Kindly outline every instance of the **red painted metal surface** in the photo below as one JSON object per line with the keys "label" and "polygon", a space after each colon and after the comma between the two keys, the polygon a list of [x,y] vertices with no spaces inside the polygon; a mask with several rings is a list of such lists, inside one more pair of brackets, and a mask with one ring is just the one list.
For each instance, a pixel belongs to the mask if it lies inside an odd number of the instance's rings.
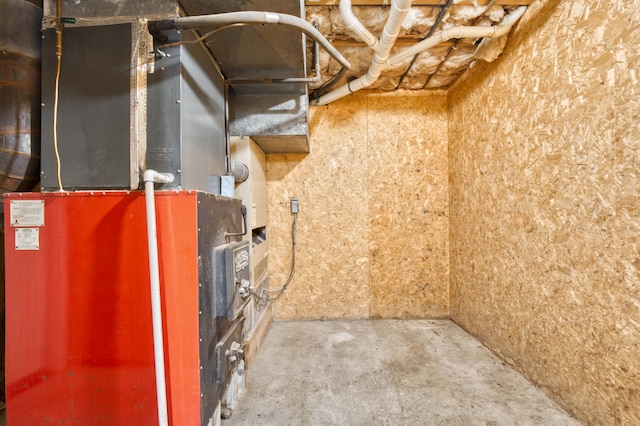
{"label": "red painted metal surface", "polygon": [[[12,194],[5,200],[6,300],[6,363],[7,421],[9,425],[72,424],[85,425],[151,425],[157,422],[144,195],[138,192],[123,192]],[[171,192],[157,195],[158,228],[164,323],[170,422],[174,425],[194,425],[200,422],[197,292],[197,239],[196,194],[191,192]],[[9,200],[43,199],[45,203],[45,224],[40,228],[39,250],[15,250],[15,228],[10,227]]]}

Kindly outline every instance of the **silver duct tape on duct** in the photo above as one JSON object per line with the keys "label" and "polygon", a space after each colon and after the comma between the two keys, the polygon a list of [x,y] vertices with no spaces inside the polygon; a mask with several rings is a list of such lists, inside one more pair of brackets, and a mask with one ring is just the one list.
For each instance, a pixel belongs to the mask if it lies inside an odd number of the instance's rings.
{"label": "silver duct tape on duct", "polygon": [[237,161],[233,159],[230,159],[230,173],[233,177],[236,183],[240,183],[244,182],[248,179],[249,175],[249,171],[248,166],[241,162]]}
{"label": "silver duct tape on duct", "polygon": [[31,2],[23,0],[0,0],[0,189],[7,191],[29,191],[38,183],[40,172],[40,99],[41,75],[41,31],[42,9]]}

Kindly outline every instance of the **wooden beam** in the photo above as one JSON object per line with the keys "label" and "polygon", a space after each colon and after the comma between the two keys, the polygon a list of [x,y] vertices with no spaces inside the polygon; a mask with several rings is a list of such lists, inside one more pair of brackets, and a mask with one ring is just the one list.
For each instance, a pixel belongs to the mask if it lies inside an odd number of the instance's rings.
{"label": "wooden beam", "polygon": [[[352,6],[375,6],[388,5],[390,4],[390,0],[352,0]],[[336,6],[339,4],[339,0],[305,0],[305,6]],[[413,6],[441,6],[445,4],[447,0],[418,0],[413,2]],[[529,5],[535,0],[497,0],[496,5],[510,6],[515,5]],[[455,5],[473,5],[473,0],[463,0]],[[477,4],[482,5],[488,4],[490,0],[477,0]]]}

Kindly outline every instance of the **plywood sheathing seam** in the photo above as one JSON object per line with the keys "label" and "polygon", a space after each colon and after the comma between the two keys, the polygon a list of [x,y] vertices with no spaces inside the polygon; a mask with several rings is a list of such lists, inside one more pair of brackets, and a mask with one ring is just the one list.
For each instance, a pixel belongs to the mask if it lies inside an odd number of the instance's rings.
{"label": "plywood sheathing seam", "polygon": [[534,2],[508,43],[501,60],[493,64],[480,64],[460,80],[449,93],[449,154],[451,273],[451,317],[587,424],[640,424],[640,262],[640,114],[638,76],[640,52],[640,1],[617,2],[546,1]]}
{"label": "plywood sheathing seam", "polygon": [[310,124],[311,155],[268,155],[267,160],[271,287],[277,287],[286,279],[290,264],[290,234],[291,216],[288,200],[295,195],[300,201],[298,224],[296,276],[274,311],[276,319],[375,318],[438,318],[448,316],[448,213],[447,209],[446,96],[441,92],[421,96],[368,94],[349,97],[327,107],[311,108]]}
{"label": "plywood sheathing seam", "polygon": [[368,229],[366,134],[367,114],[365,97],[351,97],[340,103],[340,107],[310,109],[310,141],[311,153],[307,155],[267,155],[268,228],[271,252],[269,266],[271,288],[280,287],[290,270],[291,228],[290,197],[297,197],[300,204],[297,228],[296,276],[274,309],[274,317],[278,319],[365,318],[369,312]]}

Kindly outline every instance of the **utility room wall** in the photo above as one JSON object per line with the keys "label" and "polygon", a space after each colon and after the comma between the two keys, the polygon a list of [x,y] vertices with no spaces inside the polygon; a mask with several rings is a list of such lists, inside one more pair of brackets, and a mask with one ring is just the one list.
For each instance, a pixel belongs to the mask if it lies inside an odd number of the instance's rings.
{"label": "utility room wall", "polygon": [[275,307],[274,314],[277,319],[392,318],[435,318],[448,316],[448,225],[447,164],[447,116],[446,95],[441,91],[425,94],[361,94],[345,98],[328,106],[310,108],[310,127],[311,154],[280,154],[267,156],[269,268],[272,289],[281,286],[286,280],[291,265],[291,228],[290,197],[298,197],[300,206],[297,224],[297,244],[295,277]]}
{"label": "utility room wall", "polygon": [[451,317],[551,395],[586,424],[630,425],[640,423],[640,157],[640,1],[550,1],[534,2],[508,44],[502,58],[495,63],[475,66],[450,92],[449,150],[451,231]]}

